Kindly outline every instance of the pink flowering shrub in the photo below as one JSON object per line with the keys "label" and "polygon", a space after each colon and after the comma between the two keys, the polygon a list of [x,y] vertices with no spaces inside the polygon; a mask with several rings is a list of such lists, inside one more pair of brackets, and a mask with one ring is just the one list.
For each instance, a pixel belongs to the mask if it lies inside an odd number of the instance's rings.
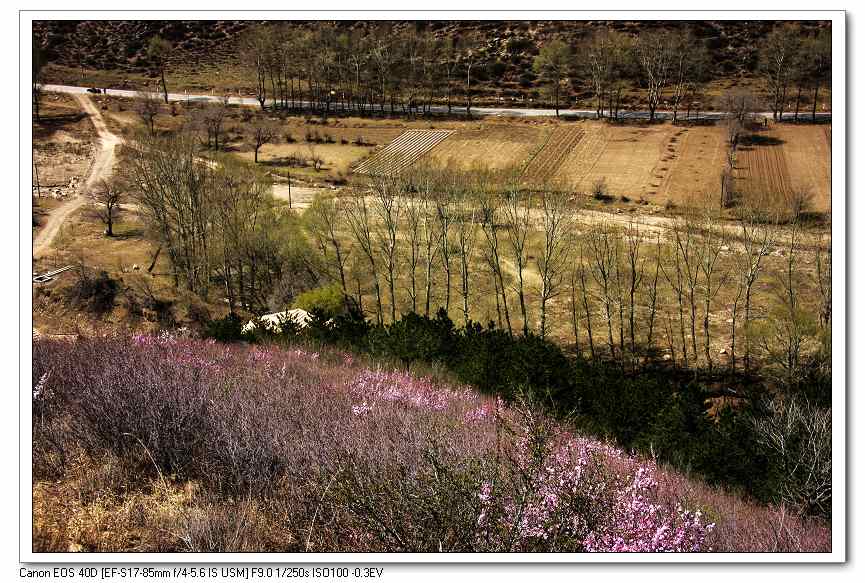
{"label": "pink flowering shrub", "polygon": [[[358,551],[691,552],[743,550],[829,550],[829,530],[821,523],[803,521],[781,508],[762,508],[629,455],[613,445],[570,433],[565,426],[543,416],[529,405],[508,405],[470,390],[398,371],[362,368],[348,354],[289,347],[226,345],[165,334],[154,336],[87,338],[74,342],[34,341],[33,390],[34,479],[54,483],[64,480],[81,451],[93,461],[109,455],[113,474],[129,480],[113,488],[130,495],[151,483],[200,484],[203,508],[221,508],[219,516],[241,516],[230,510],[244,500],[265,518],[255,524],[279,524],[278,532],[265,534],[248,525],[237,530],[241,548],[292,551]],[[194,529],[213,523],[196,518]],[[165,525],[144,524],[157,531]]]}

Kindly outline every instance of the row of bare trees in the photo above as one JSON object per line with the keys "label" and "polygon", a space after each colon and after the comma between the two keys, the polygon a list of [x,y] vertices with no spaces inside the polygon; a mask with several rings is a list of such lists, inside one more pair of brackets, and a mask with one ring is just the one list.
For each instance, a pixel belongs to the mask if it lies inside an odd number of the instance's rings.
{"label": "row of bare trees", "polygon": [[831,31],[823,28],[815,35],[804,35],[800,26],[794,23],[786,23],[778,26],[767,36],[762,45],[760,53],[760,70],[767,82],[767,92],[774,120],[782,119],[795,90],[794,118],[798,121],[801,106],[810,102],[812,119],[815,119],[820,91],[831,84]]}
{"label": "row of bare trees", "polygon": [[[410,114],[427,113],[434,103],[445,103],[450,114],[457,93],[463,97],[466,110],[471,110],[473,86],[481,68],[495,69],[496,53],[491,40],[474,33],[455,39],[437,36],[424,22],[410,27],[395,27],[393,23],[381,23],[367,31],[347,30],[333,23],[319,22],[300,29],[279,23],[253,27],[244,38],[242,56],[250,77],[255,79],[256,95],[263,108],[269,103],[278,109],[310,108],[325,114],[337,109],[363,114],[373,111]],[[661,105],[671,109],[675,121],[683,111],[687,119],[695,111],[726,105],[709,101],[704,89],[707,83],[717,78],[706,43],[688,30],[657,28],[633,34],[601,27],[574,46],[557,36],[543,42],[533,60],[533,69],[558,113],[565,95],[590,89],[598,117],[618,118],[630,93],[638,91],[652,121]],[[831,83],[831,30],[805,31],[795,23],[778,24],[760,45],[759,71],[766,81],[768,100],[777,119],[781,116],[793,90],[796,94],[795,109],[798,120],[800,106],[809,101],[815,118],[820,89]]]}
{"label": "row of bare trees", "polygon": [[[821,244],[815,247],[817,274],[802,276],[797,269],[805,255],[799,225],[782,227],[746,217],[736,226],[720,223],[715,213],[687,215],[672,221],[669,227],[647,227],[633,222],[623,223],[581,212],[563,190],[550,185],[529,189],[513,174],[421,169],[399,177],[373,177],[349,196],[319,198],[307,212],[307,223],[344,293],[362,304],[364,295],[372,297],[375,304],[371,311],[379,323],[396,320],[403,311],[429,314],[439,307],[460,313],[465,323],[491,313],[498,326],[513,333],[548,335],[554,330],[575,342],[578,351],[594,358],[609,357],[635,368],[643,358],[660,355],[684,367],[717,368],[721,352],[730,368],[753,368],[755,353],[771,361],[787,374],[797,375],[805,353],[813,352],[819,331],[829,328],[831,287],[827,273],[830,255]],[[824,305],[821,319],[810,318],[801,310],[801,294],[817,289]],[[562,323],[570,320],[570,334],[564,333]]]}
{"label": "row of bare trees", "polygon": [[328,22],[317,22],[301,29],[283,24],[273,24],[252,28],[243,40],[242,59],[255,81],[257,98],[263,109],[268,103],[279,109],[311,109],[327,114],[338,109],[362,114],[374,111],[409,114],[429,111],[434,100],[442,99],[450,111],[459,90],[467,110],[471,109],[473,74],[482,63],[480,52],[483,43],[478,36],[467,35],[459,39],[439,39],[428,29],[422,26],[395,29],[391,23],[381,23],[368,31],[345,31]]}

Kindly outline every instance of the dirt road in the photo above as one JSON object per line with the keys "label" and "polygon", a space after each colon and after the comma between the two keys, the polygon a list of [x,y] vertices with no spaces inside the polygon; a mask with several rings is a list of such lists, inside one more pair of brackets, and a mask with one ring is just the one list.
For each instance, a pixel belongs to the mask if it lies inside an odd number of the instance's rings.
{"label": "dirt road", "polygon": [[66,219],[86,202],[86,195],[100,180],[110,178],[115,162],[115,146],[121,142],[120,138],[108,130],[100,111],[86,94],[74,94],[75,98],[90,118],[99,136],[99,146],[86,178],[80,186],[77,193],[63,204],[52,211],[48,217],[47,221],[35,238],[33,244],[33,255],[34,259],[41,257],[47,251]]}

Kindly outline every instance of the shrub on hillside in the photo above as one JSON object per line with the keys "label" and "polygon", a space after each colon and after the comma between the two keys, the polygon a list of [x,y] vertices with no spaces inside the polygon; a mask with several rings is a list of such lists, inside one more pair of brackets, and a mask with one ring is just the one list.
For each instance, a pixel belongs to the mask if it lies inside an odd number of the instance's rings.
{"label": "shrub on hillside", "polygon": [[317,311],[329,318],[333,317],[345,311],[345,299],[339,284],[329,284],[300,293],[295,299],[293,307],[302,309],[311,312]]}
{"label": "shrub on hillside", "polygon": [[[104,477],[119,502],[100,506],[103,521],[157,490],[171,496],[171,532],[187,533],[173,550],[402,551],[587,551],[828,550],[829,530],[791,516],[782,509],[758,508],[672,475],[648,460],[633,457],[607,443],[577,436],[530,404],[508,405],[461,387],[384,369],[358,369],[347,355],[257,346],[229,346],[162,335],[127,338],[85,338],[73,343],[42,339],[34,342],[33,395],[34,477],[37,485],[50,478],[53,489],[65,488],[73,501],[83,484],[72,460],[93,466],[102,458],[115,465]],[[133,526],[143,536],[165,527],[156,505]],[[70,504],[57,509],[64,523],[90,519],[86,509]],[[718,530],[699,511],[709,506]],[[125,542],[127,533],[120,531],[112,540]],[[48,475],[49,459],[60,469]],[[244,520],[226,520],[233,511]]]}
{"label": "shrub on hillside", "polygon": [[113,307],[115,298],[119,290],[118,282],[111,277],[105,270],[95,272],[85,267],[78,269],[78,276],[70,291],[73,300],[78,302],[99,315],[109,311]]}

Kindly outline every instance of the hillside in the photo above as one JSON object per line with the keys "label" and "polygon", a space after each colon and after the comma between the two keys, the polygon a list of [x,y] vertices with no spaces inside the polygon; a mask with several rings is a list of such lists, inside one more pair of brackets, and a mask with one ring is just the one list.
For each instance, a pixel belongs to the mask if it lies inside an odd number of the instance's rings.
{"label": "hillside", "polygon": [[[658,27],[691,32],[705,43],[711,54],[711,68],[716,79],[735,79],[752,76],[756,68],[758,46],[774,25],[771,21],[634,22],[630,21],[504,21],[473,22],[433,21],[429,26],[439,38],[461,38],[477,32],[486,42],[481,51],[487,69],[478,71],[480,83],[495,79],[497,87],[481,86],[490,93],[538,88],[538,79],[532,68],[532,60],[544,43],[555,36],[575,45],[594,31],[607,28],[631,34]],[[255,21],[70,21],[34,21],[35,36],[47,50],[49,63],[67,68],[114,72],[131,76],[155,74],[146,56],[147,43],[152,36],[159,35],[169,40],[175,48],[170,57],[171,67],[188,72],[210,70],[219,66],[221,70],[238,68],[239,38]],[[349,32],[369,33],[371,27],[381,25],[373,21],[336,22],[337,27]],[[416,25],[408,21],[392,23],[395,30]],[[803,29],[828,26],[824,23],[802,22]],[[308,25],[298,21],[289,27],[300,32]]]}
{"label": "hillside", "polygon": [[624,452],[608,443],[582,437],[519,401],[508,404],[465,388],[388,369],[386,363],[360,363],[349,353],[313,351],[304,347],[222,345],[163,334],[156,336],[85,338],[74,341],[40,340],[34,341],[33,392],[34,548],[43,551],[235,551],[587,552],[828,551],[831,533],[821,522],[791,517],[784,508],[763,508]]}

